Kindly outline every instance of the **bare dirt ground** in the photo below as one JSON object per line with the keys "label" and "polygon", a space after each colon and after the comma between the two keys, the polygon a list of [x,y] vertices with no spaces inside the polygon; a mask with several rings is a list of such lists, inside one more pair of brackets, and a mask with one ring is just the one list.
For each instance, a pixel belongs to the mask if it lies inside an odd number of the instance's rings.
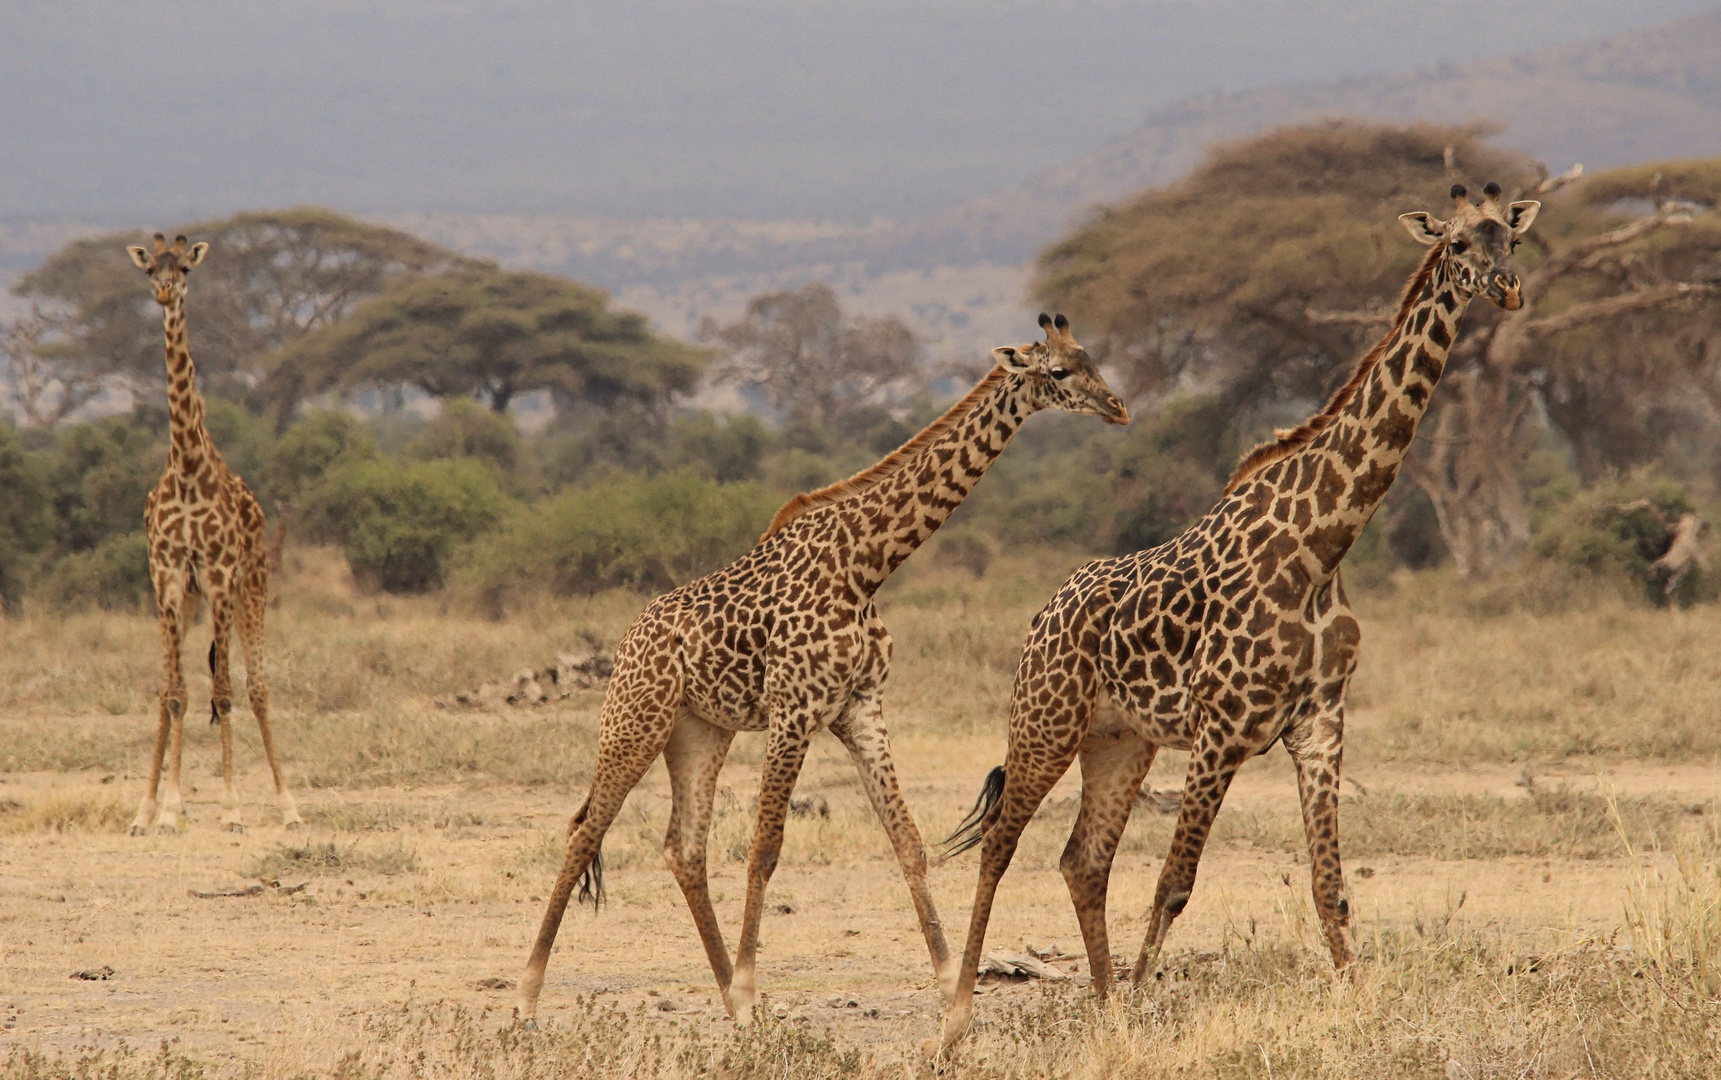
{"label": "bare dirt ground", "polygon": [[[480,784],[299,791],[308,828],[292,835],[273,822],[264,773],[245,778],[247,833],[219,832],[213,733],[198,729],[189,735],[188,820],[179,835],[129,838],[115,828],[23,831],[0,836],[0,1044],[71,1054],[81,1047],[175,1039],[207,1059],[289,1064],[319,1061],[321,1047],[351,1043],[363,1018],[411,1002],[452,1002],[505,1014],[553,874],[564,824],[583,792],[551,785]],[[897,868],[834,740],[818,740],[798,791],[825,796],[831,816],[792,819],[784,858],[771,886],[759,982],[779,1015],[854,1044],[904,1052],[936,1031],[941,1005]],[[609,840],[608,905],[569,912],[551,966],[541,1014],[551,1026],[590,997],[637,1012],[639,1022],[730,1026],[679,893],[654,851],[668,816],[668,790],[660,763],[637,791]],[[1459,860],[1379,851],[1346,859],[1360,929],[1453,924],[1554,940],[1617,929],[1634,861],[1558,853]],[[1195,898],[1172,935],[1175,952],[1196,955],[1256,937],[1301,940],[1313,948],[1305,864],[1295,844],[1262,844],[1261,829],[1296,835],[1294,777],[1278,751],[1246,768],[1232,789],[1218,836],[1207,852]],[[1527,773],[1523,766],[1414,767],[1357,763],[1348,770],[1347,821],[1369,813],[1375,793],[1489,796],[1528,806],[1531,790],[1560,785],[1701,807],[1721,797],[1721,767],[1617,762],[1600,771],[1579,763]],[[1079,792],[1073,772],[1050,797],[1003,884],[988,947],[1083,950],[1056,862]],[[915,739],[897,740],[906,794],[928,836],[942,835],[961,815],[998,750],[990,740]],[[1172,817],[1149,802],[1138,809],[1112,879],[1111,926],[1118,960],[1133,960]],[[142,781],[131,774],[19,772],[3,775],[0,801],[17,808],[61,802],[129,821]],[[727,927],[737,927],[745,889],[743,853],[756,767],[743,745],[727,772],[712,844],[715,900]],[[953,947],[960,948],[974,876],[973,854],[934,870],[935,890]],[[981,1016],[1043,991],[1044,983],[995,981],[985,988]],[[1155,792],[1177,788],[1182,757],[1165,754],[1148,780]],[[502,728],[544,723],[543,711],[498,716]],[[80,725],[137,724],[138,717],[76,717]],[[1085,963],[1058,964],[1076,976],[1059,989],[1079,994]]]}

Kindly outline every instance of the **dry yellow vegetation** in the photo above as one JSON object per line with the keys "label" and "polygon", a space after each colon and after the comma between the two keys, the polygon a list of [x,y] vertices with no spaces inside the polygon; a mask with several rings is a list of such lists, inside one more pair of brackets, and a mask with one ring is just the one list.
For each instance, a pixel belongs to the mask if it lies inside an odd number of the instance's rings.
{"label": "dry yellow vegetation", "polygon": [[[527,709],[438,708],[458,692],[536,664],[591,634],[613,643],[644,600],[625,593],[551,604],[498,623],[423,600],[355,596],[330,552],[298,551],[270,625],[272,682],[284,754],[308,823],[301,835],[264,823],[237,837],[215,829],[219,751],[208,727],[187,726],[188,822],[178,836],[126,838],[153,730],[154,622],[115,614],[0,621],[0,1077],[383,1076],[871,1077],[924,1075],[919,1048],[942,1012],[895,863],[834,739],[816,742],[798,790],[823,796],[830,813],[792,818],[763,937],[764,1022],[740,1031],[724,1017],[690,921],[659,855],[668,787],[655,767],[606,841],[611,904],[569,919],[544,992],[546,1032],[530,1037],[508,1029],[510,996],[592,758],[599,692]],[[939,1072],[950,1077],[1262,1076],[1713,1076],[1721,1059],[1721,725],[1716,724],[1721,608],[1657,612],[1602,593],[1525,606],[1424,574],[1355,598],[1364,623],[1342,818],[1363,962],[1336,981],[1315,936],[1291,770],[1278,750],[1249,765],[1234,785],[1160,979],[1096,1006],[1079,979],[986,985],[975,1034]],[[898,646],[888,705],[906,797],[929,838],[955,825],[1001,752],[1014,655],[1033,612],[1073,565],[1067,555],[1013,554],[981,581],[930,560],[909,566],[880,600]],[[1071,776],[1053,792],[1003,884],[990,943],[1081,951],[1057,862],[1079,790]],[[1170,827],[1182,756],[1162,755],[1118,856],[1110,903],[1115,943],[1131,961]],[[711,843],[714,897],[727,926],[738,918],[760,744],[743,735],[724,776]],[[975,870],[971,854],[934,870],[934,889],[953,941],[960,941]],[[249,821],[269,822],[256,739],[237,713]]]}

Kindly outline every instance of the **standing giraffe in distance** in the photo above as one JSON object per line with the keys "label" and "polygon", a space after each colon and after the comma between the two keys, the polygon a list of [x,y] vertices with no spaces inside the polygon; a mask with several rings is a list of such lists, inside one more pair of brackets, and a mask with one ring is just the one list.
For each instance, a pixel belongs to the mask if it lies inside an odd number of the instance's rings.
{"label": "standing giraffe in distance", "polygon": [[[893,643],[872,600],[885,581],[959,506],[1029,415],[1045,408],[1090,415],[1124,425],[1128,412],[1070,333],[1065,317],[1040,316],[1045,342],[992,350],[997,366],[945,414],[876,465],[842,482],[798,496],[781,508],[756,546],[733,564],[652,600],[618,644],[612,680],[603,705],[597,761],[587,800],[571,820],[565,858],[522,979],[516,1017],[532,1027],[552,946],[576,880],[596,903],[594,864],[605,831],[654,759],[664,756],[672,789],[672,810],[664,850],[666,860],[684,894],[730,1016],[750,1023],[756,996],[755,962],[765,889],[778,861],[789,798],[813,734],[825,726],[846,746],[901,865],[941,989],[947,996],[957,977],[927,883],[924,844],[901,797],[881,714]],[[736,731],[766,732],[766,748],[747,872],[748,886],[738,950],[732,967],[709,895],[706,870],[707,840],[718,774]]]}
{"label": "standing giraffe in distance", "polygon": [[1337,819],[1345,695],[1361,634],[1338,576],[1340,562],[1394,481],[1440,376],[1466,306],[1480,293],[1508,311],[1522,306],[1510,255],[1540,209],[1534,200],[1502,206],[1499,186],[1490,182],[1478,207],[1457,184],[1451,221],[1413,212],[1398,219],[1430,250],[1406,286],[1393,324],[1319,413],[1244,457],[1214,509],[1178,537],[1151,550],[1088,564],[1074,572],[1033,622],[1018,669],[1011,704],[1006,764],[989,777],[979,803],[951,840],[952,854],[980,843],[982,855],[960,980],[941,1029],[942,1048],[958,1040],[971,1022],[974,984],[994,894],[1023,830],[1050,789],[1079,757],[1083,800],[1060,864],[1080,922],[1095,990],[1104,995],[1112,977],[1105,907],[1110,867],[1139,789],[1160,746],[1190,752],[1180,816],[1159,880],[1145,940],[1132,975],[1138,984],[1155,963],[1165,935],[1191,895],[1200,854],[1230,781],[1242,763],[1282,740],[1295,765],[1309,851],[1314,901],[1337,969],[1352,962],[1349,908],[1340,862]]}
{"label": "standing giraffe in distance", "polygon": [[[163,307],[171,440],[165,471],[146,501],[145,527],[162,644],[162,678],[159,695],[158,728],[147,789],[129,832],[141,836],[153,826],[163,832],[176,832],[182,808],[180,776],[184,720],[189,700],[182,669],[182,644],[198,607],[208,599],[213,635],[209,658],[212,680],[211,722],[220,726],[224,785],[221,824],[228,831],[244,831],[233,776],[231,723],[232,689],[229,665],[229,637],[235,615],[245,656],[247,691],[272,774],[284,825],[291,830],[303,824],[282,774],[268,718],[268,695],[264,669],[264,618],[268,576],[264,513],[244,481],[227,466],[204,425],[205,404],[197,389],[186,333],[185,301],[189,271],[202,261],[210,245],[178,236],[170,247],[158,232],[153,253],[137,245],[126,248],[133,262],[151,277],[155,301]],[[166,796],[156,814],[163,760],[171,748],[171,765]]]}

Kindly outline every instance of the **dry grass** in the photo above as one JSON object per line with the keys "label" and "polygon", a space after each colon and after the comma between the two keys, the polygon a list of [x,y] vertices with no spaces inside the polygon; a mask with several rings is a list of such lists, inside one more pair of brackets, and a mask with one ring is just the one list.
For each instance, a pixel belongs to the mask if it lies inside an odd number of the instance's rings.
{"label": "dry grass", "polygon": [[[743,1033],[721,1021],[678,891],[660,863],[668,787],[655,767],[605,839],[613,905],[571,917],[553,970],[546,1032],[516,1034],[474,980],[516,975],[592,760],[600,693],[534,709],[443,710],[434,701],[535,664],[591,634],[613,644],[644,600],[626,593],[552,603],[497,623],[421,600],[355,597],[329,552],[299,551],[271,620],[271,682],[281,744],[309,829],[286,838],[262,805],[245,811],[259,826],[240,838],[214,830],[215,737],[203,723],[187,726],[189,823],[178,837],[124,838],[154,728],[155,626],[144,618],[104,615],[0,621],[0,979],[61,1020],[45,1046],[30,1012],[11,1028],[0,991],[0,1078],[31,1077],[801,1077],[927,1076],[913,1043],[929,1031],[932,992],[892,857],[840,748],[817,741],[798,790],[826,796],[830,814],[791,818],[766,928],[762,984],[794,1009]],[[1608,595],[1527,608],[1426,574],[1356,600],[1366,632],[1348,739],[1343,838],[1363,931],[1361,964],[1335,984],[1312,918],[1293,779],[1279,750],[1246,768],[1216,825],[1197,895],[1177,929],[1163,979],[1099,1007],[1075,984],[990,989],[974,1036],[939,1073],[953,1078],[1211,1076],[1706,1076],[1721,1057],[1721,861],[1716,788],[1721,607],[1655,612]],[[1076,560],[1042,552],[1005,556],[983,580],[927,559],[910,565],[879,599],[897,643],[888,707],[907,799],[928,838],[954,826],[1002,749],[1011,678],[1026,625]],[[999,901],[992,941],[1076,939],[1056,863],[1076,806],[1068,779],[1025,835]],[[710,846],[714,894],[727,927],[738,913],[762,739],[739,738],[722,782]],[[1113,947],[1133,949],[1174,817],[1150,800],[1133,815],[1112,879]],[[933,871],[947,928],[961,927],[975,869],[973,855]],[[300,893],[215,901],[186,893],[248,877],[309,879]],[[111,958],[127,942],[120,997],[100,997],[64,973]],[[869,1022],[819,1007],[832,986],[903,1006]],[[242,703],[236,727],[250,795],[261,797],[260,751]],[[1149,780],[1159,794],[1176,788],[1184,757],[1166,752]],[[293,997],[303,1019],[281,1025],[262,1006]],[[195,718],[209,692],[200,664],[188,662]],[[1632,776],[1629,794],[1596,789],[1597,773]],[[650,987],[673,988],[681,1007],[660,1012]],[[83,1050],[62,1034],[89,1030]]]}
{"label": "dry grass", "polygon": [[72,832],[121,832],[130,821],[134,807],[129,806],[119,792],[109,787],[81,787],[60,788],[38,793],[25,794],[20,798],[0,796],[0,835],[39,832],[63,833]]}

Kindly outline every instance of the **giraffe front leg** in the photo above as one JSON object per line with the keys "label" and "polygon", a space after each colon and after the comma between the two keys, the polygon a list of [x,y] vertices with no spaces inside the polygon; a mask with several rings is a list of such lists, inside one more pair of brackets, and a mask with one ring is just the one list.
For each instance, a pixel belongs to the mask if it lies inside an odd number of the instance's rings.
{"label": "giraffe front leg", "polygon": [[1129,730],[1090,734],[1078,751],[1082,777],[1081,807],[1060,864],[1081,928],[1095,994],[1102,998],[1108,993],[1112,976],[1106,909],[1110,873],[1120,839],[1128,823],[1138,793],[1157,752],[1157,747]]}
{"label": "giraffe front leg", "polygon": [[230,661],[230,635],[233,610],[230,596],[224,591],[211,591],[210,608],[213,637],[208,656],[211,678],[211,723],[219,726],[222,761],[223,790],[220,823],[223,830],[242,833],[245,828],[240,814],[234,777],[231,722],[232,696]]}
{"label": "giraffe front leg", "polygon": [[1181,914],[1191,896],[1202,851],[1220,806],[1237,769],[1251,752],[1244,746],[1227,746],[1217,721],[1205,716],[1198,721],[1202,727],[1191,752],[1185,782],[1180,817],[1157,886],[1147,932],[1131,978],[1140,985],[1157,962],[1165,938],[1173,921]]}
{"label": "giraffe front leg", "polygon": [[672,811],[664,847],[664,856],[684,895],[721,992],[728,990],[732,977],[732,967],[710,897],[707,874],[707,847],[716,782],[735,732],[712,725],[683,708],[663,754],[672,787]]}
{"label": "giraffe front leg", "polygon": [[766,888],[778,862],[789,800],[810,742],[810,736],[821,718],[811,709],[801,708],[774,715],[764,760],[755,826],[749,853],[748,888],[739,943],[729,986],[722,994],[726,1009],[739,1025],[751,1024],[757,995],[756,956]]}
{"label": "giraffe front leg", "polygon": [[1343,701],[1316,713],[1283,739],[1295,765],[1310,860],[1313,899],[1328,943],[1335,968],[1342,972],[1354,961],[1355,931],[1350,921],[1351,911],[1340,858],[1338,812],[1343,730]]}
{"label": "giraffe front leg", "polygon": [[831,730],[850,752],[871,803],[895,850],[928,948],[937,984],[947,1005],[953,998],[960,968],[951,956],[927,880],[928,866],[924,842],[901,795],[890,752],[889,737],[882,720],[882,699],[874,692],[857,703],[850,715],[831,725]]}
{"label": "giraffe front leg", "polygon": [[164,642],[164,648],[168,653],[168,673],[164,676],[163,703],[170,726],[166,756],[167,782],[155,823],[157,834],[177,834],[183,812],[182,785],[181,779],[184,726],[189,699],[183,672],[183,644],[191,624],[203,600],[201,593],[187,591],[176,605],[171,644]]}

